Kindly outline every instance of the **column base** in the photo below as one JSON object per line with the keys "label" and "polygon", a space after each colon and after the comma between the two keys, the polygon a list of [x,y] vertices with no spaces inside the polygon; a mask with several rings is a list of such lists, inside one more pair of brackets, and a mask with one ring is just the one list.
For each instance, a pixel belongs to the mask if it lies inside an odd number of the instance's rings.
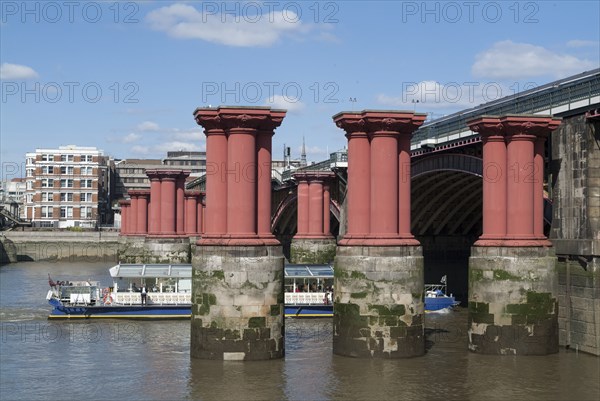
{"label": "column base", "polygon": [[123,263],[166,263],[170,264],[185,263],[190,263],[190,242],[188,238],[183,238],[177,237],[173,238],[142,236],[129,236],[120,241],[119,247],[118,260]]}
{"label": "column base", "polygon": [[281,246],[265,247],[212,246],[197,248],[192,263],[193,269],[191,337],[191,357],[202,359],[233,360],[266,360],[284,357],[284,313],[283,272],[284,261]]}
{"label": "column base", "polygon": [[552,247],[552,243],[545,237],[533,237],[523,238],[505,237],[497,238],[489,237],[487,238],[481,237],[475,242],[474,246],[483,247]]}
{"label": "column base", "polygon": [[336,240],[332,237],[308,238],[300,237],[302,238],[294,237],[292,240],[290,250],[290,262],[296,264],[324,264],[333,262],[336,252]]}
{"label": "column base", "polygon": [[406,358],[424,355],[425,351],[423,294],[424,290],[422,248],[417,246],[390,247],[350,246],[338,246],[335,261],[333,351],[337,355],[362,358]]}
{"label": "column base", "polygon": [[350,236],[346,235],[343,239],[339,241],[339,246],[372,246],[376,247],[413,246],[420,246],[420,242],[412,236],[388,235],[383,234],[381,235],[368,235],[360,236],[356,235]]}
{"label": "column base", "polygon": [[469,349],[474,352],[484,354],[511,355],[544,355],[558,352],[558,281],[554,249],[548,247],[484,246],[473,246],[469,263]]}
{"label": "column base", "polygon": [[276,246],[281,245],[280,241],[276,239],[276,238],[273,234],[269,233],[259,233],[258,236],[263,242],[265,246]]}

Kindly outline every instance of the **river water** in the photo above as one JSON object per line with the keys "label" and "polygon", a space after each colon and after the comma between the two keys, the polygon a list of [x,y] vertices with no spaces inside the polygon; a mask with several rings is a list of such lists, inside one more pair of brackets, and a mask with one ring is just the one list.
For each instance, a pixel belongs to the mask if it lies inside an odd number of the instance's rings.
{"label": "river water", "polygon": [[178,399],[227,400],[398,400],[600,400],[600,358],[562,349],[558,354],[542,357],[488,356],[469,353],[466,346],[466,310],[437,315],[427,314],[427,352],[425,356],[406,360],[361,360],[332,355],[332,319],[286,319],[286,358],[281,360],[258,362],[233,362],[192,360],[189,355],[190,322],[142,321],[50,321],[46,319],[50,308],[45,299],[48,273],[56,280],[93,279],[109,285],[108,263],[63,264],[59,263],[29,262],[0,266],[0,400],[73,399],[136,399],[145,400]]}

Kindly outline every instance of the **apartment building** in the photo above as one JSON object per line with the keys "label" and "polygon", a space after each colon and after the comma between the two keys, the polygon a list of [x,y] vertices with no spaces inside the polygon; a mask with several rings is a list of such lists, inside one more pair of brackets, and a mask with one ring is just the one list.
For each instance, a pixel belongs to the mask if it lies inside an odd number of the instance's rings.
{"label": "apartment building", "polygon": [[94,147],[84,147],[71,145],[56,148],[38,149],[33,152],[26,154],[26,165],[25,218],[32,221],[33,227],[53,227],[57,228],[78,227],[85,227],[92,228],[110,222],[112,214],[108,206],[110,177],[107,165],[107,160],[102,151]]}
{"label": "apartment building", "polygon": [[167,156],[163,161],[163,165],[175,168],[178,168],[191,171],[190,177],[195,178],[202,176],[206,173],[206,152],[194,151],[168,151]]}

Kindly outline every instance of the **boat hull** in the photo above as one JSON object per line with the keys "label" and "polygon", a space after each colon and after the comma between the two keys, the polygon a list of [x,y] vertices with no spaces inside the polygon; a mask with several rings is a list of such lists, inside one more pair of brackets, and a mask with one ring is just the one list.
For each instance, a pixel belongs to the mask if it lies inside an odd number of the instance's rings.
{"label": "boat hull", "polygon": [[333,305],[285,305],[285,317],[333,317]]}
{"label": "boat hull", "polygon": [[48,318],[51,319],[96,319],[100,318],[109,319],[117,319],[121,318],[128,319],[148,319],[152,320],[165,319],[173,320],[176,319],[190,319],[191,315],[191,305],[164,305],[132,306],[59,306],[54,308]]}
{"label": "boat hull", "polygon": [[425,311],[435,311],[456,306],[458,303],[456,302],[454,297],[425,297]]}

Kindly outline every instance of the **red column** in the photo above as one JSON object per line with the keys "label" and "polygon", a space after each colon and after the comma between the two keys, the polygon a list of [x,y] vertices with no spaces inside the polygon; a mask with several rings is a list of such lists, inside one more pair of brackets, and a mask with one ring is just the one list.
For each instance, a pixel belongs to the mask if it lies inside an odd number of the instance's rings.
{"label": "red column", "polygon": [[197,215],[197,194],[192,192],[185,194],[185,234],[189,236],[195,236],[197,233],[197,224],[198,220]]}
{"label": "red column", "polygon": [[522,131],[516,127],[512,127],[507,134],[507,207],[508,211],[507,220],[507,239],[534,239],[533,221],[534,219],[533,204],[534,190],[533,192],[534,152],[534,143],[536,139],[535,135],[529,135]]}
{"label": "red column", "polygon": [[227,139],[225,132],[222,128],[205,129],[206,136],[207,162],[206,183],[206,204],[207,208],[206,219],[206,236],[220,237],[226,234],[227,230],[227,157],[228,153],[227,144]]}
{"label": "red column", "polygon": [[138,204],[137,227],[137,234],[142,235],[147,235],[148,210],[148,205],[149,191],[139,191],[137,196],[138,198]]}
{"label": "red column", "polygon": [[147,170],[146,173],[149,178],[151,183],[150,196],[151,207],[149,213],[149,235],[159,235],[161,230],[161,223],[160,219],[161,211],[161,188],[160,177],[156,170]]}
{"label": "red column", "polygon": [[176,183],[175,183],[178,172],[163,172],[163,175],[161,179],[161,202],[160,206],[161,220],[161,236],[175,236],[176,234],[175,214],[176,202]]}
{"label": "red column", "polygon": [[308,235],[309,231],[309,186],[308,181],[305,177],[303,178],[299,178],[297,192],[297,232],[296,237],[300,237]]}
{"label": "red column", "polygon": [[330,222],[330,190],[329,185],[325,183],[323,186],[323,234],[327,237],[331,237]]}
{"label": "red column", "polygon": [[176,178],[176,231],[177,235],[183,236],[186,234],[185,227],[185,181],[191,172],[187,171],[181,171],[180,175]]}
{"label": "red column", "polygon": [[544,230],[544,221],[543,217],[544,207],[544,191],[543,187],[544,173],[544,158],[546,137],[543,135],[537,137],[534,147],[535,154],[534,157],[534,211],[534,234],[537,239],[545,239]]}
{"label": "red column", "polygon": [[397,133],[388,131],[376,131],[371,134],[371,169],[370,180],[371,186],[370,191],[371,199],[370,203],[371,207],[370,214],[370,235],[377,237],[397,237],[398,231],[398,154]]}
{"label": "red column", "polygon": [[[279,126],[285,115],[285,111],[266,108],[238,107],[219,107],[218,109],[200,108],[194,112],[196,122],[204,127],[207,138],[206,220],[206,233],[199,245],[257,245],[278,243],[270,233],[270,157],[271,149],[270,138],[275,127]],[[262,164],[268,167],[264,175],[258,176],[258,165],[259,157]],[[259,130],[261,137],[258,141],[256,137]],[[259,238],[259,223],[260,233],[263,238]]]}
{"label": "red column", "polygon": [[309,235],[312,237],[322,237],[323,235],[323,180],[312,178],[309,183]]}
{"label": "red column", "polygon": [[275,238],[271,232],[271,193],[272,195],[271,180],[272,144],[273,129],[260,129],[256,138],[258,171],[257,174],[257,232],[259,237],[266,243],[275,245],[279,243]]}
{"label": "red column", "polygon": [[137,224],[138,216],[138,198],[137,193],[132,191],[129,193],[130,197],[130,207],[128,227],[129,227],[130,234],[134,235],[138,234],[138,222]]}
{"label": "red column", "polygon": [[411,239],[415,237],[411,234],[411,196],[410,143],[412,132],[401,132],[398,138],[398,179],[398,189],[399,193],[398,200],[399,204],[398,211],[398,233],[401,238]]}
{"label": "red column", "polygon": [[245,128],[231,128],[228,132],[228,136],[227,201],[227,233],[234,238],[251,238],[257,236],[256,219],[257,215],[256,198],[256,129],[243,127]]}
{"label": "red column", "polygon": [[[198,206],[201,210],[202,211],[198,213],[198,220],[199,218],[198,226],[198,230],[200,234],[204,234],[206,230],[206,220],[207,212],[206,207],[205,200],[200,200]],[[205,198],[205,196],[203,196],[199,199]]]}
{"label": "red column", "polygon": [[486,246],[499,246],[506,235],[507,211],[507,195],[506,190],[507,182],[506,178],[507,170],[507,152],[503,128],[498,117],[482,117],[467,123],[472,131],[481,133],[483,147],[483,233],[475,245]]}
{"label": "red column", "polygon": [[361,244],[370,232],[370,146],[364,121],[360,113],[344,112],[332,116],[336,125],[345,131],[348,142],[348,165],[347,202],[347,231],[340,243],[342,245]]}
{"label": "red column", "polygon": [[128,235],[128,230],[127,221],[128,215],[127,210],[128,212],[127,206],[129,202],[125,200],[121,200],[120,199],[119,204],[121,208],[121,222],[120,235],[124,236]]}
{"label": "red column", "polygon": [[125,204],[126,218],[127,235],[132,235],[135,231],[134,227],[132,227],[131,210],[131,202],[130,200]]}
{"label": "red column", "polygon": [[543,232],[543,140],[550,132],[558,127],[560,120],[547,116],[530,116],[511,115],[501,117],[500,120],[506,132],[507,144],[507,236],[506,246],[551,246],[550,242],[545,239]]}
{"label": "red column", "polygon": [[[371,201],[370,239],[365,243],[376,246],[419,245],[410,232],[410,214],[411,208],[410,185],[410,139],[413,133],[425,120],[425,115],[406,112],[380,111],[363,111],[362,115],[366,122],[367,130],[371,139],[371,185],[370,189]],[[402,224],[402,232],[399,225]]]}

